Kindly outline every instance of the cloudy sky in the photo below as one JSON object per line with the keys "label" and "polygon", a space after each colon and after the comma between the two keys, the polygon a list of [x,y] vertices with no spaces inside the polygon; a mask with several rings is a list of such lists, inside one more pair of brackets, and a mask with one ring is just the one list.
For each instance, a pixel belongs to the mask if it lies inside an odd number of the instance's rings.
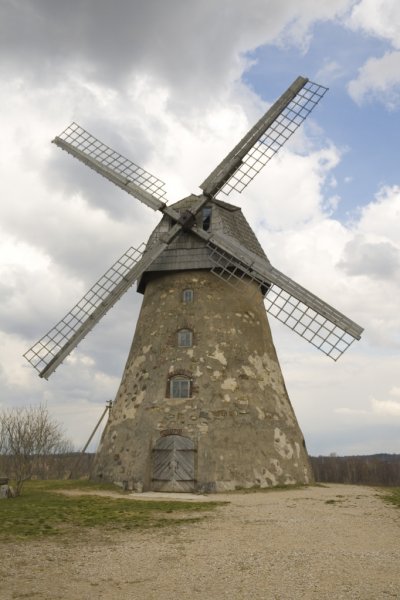
{"label": "cloudy sky", "polygon": [[0,247],[0,407],[45,403],[78,448],[86,441],[107,400],[115,395],[134,329],[141,298],[132,288],[47,382],[41,379],[21,355],[71,308],[92,284],[129,246],[143,243],[159,219],[156,214],[49,143],[73,120],[165,181],[170,203],[193,191],[235,143],[300,73],[331,89],[297,135],[242,194],[229,200],[241,206],[274,265],[366,328],[364,336],[336,364],[275,321],[271,325],[289,392],[311,454],[400,452],[400,180],[399,157],[400,105],[400,4],[395,0],[160,0],[69,0],[3,0],[0,5],[1,186]]}

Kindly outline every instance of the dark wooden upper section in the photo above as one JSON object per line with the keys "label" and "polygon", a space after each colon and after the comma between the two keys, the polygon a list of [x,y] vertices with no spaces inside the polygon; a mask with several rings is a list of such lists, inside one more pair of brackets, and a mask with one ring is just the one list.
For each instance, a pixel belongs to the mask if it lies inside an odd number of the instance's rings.
{"label": "dark wooden upper section", "polygon": [[[204,240],[190,232],[182,231],[151,266],[142,277],[138,283],[138,291],[144,294],[147,278],[147,273],[155,273],[161,271],[173,271],[205,269],[209,270],[214,266],[209,257],[209,251]],[[262,258],[267,258],[253,231],[244,216],[240,208],[220,200],[210,199],[206,206],[211,208],[211,231],[221,233],[233,239],[241,245],[250,250]],[[147,246],[149,248],[158,243],[162,237],[162,234],[168,232],[173,223],[169,216],[164,216],[151,234]],[[174,209],[181,213],[190,209],[198,197],[193,195],[179,201],[173,205]],[[196,217],[195,227],[203,228],[202,211]]]}

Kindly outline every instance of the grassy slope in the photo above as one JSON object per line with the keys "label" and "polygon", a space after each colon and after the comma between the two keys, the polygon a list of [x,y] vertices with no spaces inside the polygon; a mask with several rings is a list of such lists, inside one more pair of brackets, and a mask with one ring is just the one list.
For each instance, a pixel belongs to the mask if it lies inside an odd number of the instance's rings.
{"label": "grassy slope", "polygon": [[[196,521],[205,516],[201,514],[221,504],[213,502],[145,501],[128,499],[124,493],[118,498],[84,495],[85,491],[98,490],[120,492],[119,488],[109,485],[100,485],[87,481],[27,481],[21,497],[0,501],[0,539],[27,538],[67,535],[83,527],[101,527],[110,530],[128,530],[139,527],[144,528],[160,527],[181,522]],[[82,491],[82,496],[67,496],[56,492],[69,489]]]}

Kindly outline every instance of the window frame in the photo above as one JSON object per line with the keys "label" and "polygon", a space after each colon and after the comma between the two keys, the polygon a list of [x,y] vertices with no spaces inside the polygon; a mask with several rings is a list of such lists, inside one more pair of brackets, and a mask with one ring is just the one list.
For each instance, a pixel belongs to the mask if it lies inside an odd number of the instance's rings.
{"label": "window frame", "polygon": [[[177,331],[177,337],[178,347],[185,348],[191,348],[193,345],[193,331],[187,328],[183,328]],[[181,343],[184,342],[187,341],[190,343]],[[186,338],[183,336],[187,336]]]}
{"label": "window frame", "polygon": [[194,293],[192,288],[185,288],[182,292],[182,301],[184,304],[188,304],[193,302],[194,297]]}
{"label": "window frame", "polygon": [[[192,381],[189,377],[181,375],[177,375],[169,378],[169,397],[175,399],[184,399],[191,398],[192,394]],[[176,392],[176,388],[174,392],[174,385],[179,384],[177,394]],[[187,384],[186,393],[184,389],[185,386],[181,384]]]}

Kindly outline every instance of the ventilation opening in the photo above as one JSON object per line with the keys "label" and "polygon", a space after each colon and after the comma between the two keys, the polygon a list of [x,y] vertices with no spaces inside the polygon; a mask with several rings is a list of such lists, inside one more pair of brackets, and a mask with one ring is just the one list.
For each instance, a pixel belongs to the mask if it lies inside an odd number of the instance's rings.
{"label": "ventilation opening", "polygon": [[204,207],[202,210],[202,227],[204,231],[209,231],[211,228],[211,219],[212,209],[209,207]]}

